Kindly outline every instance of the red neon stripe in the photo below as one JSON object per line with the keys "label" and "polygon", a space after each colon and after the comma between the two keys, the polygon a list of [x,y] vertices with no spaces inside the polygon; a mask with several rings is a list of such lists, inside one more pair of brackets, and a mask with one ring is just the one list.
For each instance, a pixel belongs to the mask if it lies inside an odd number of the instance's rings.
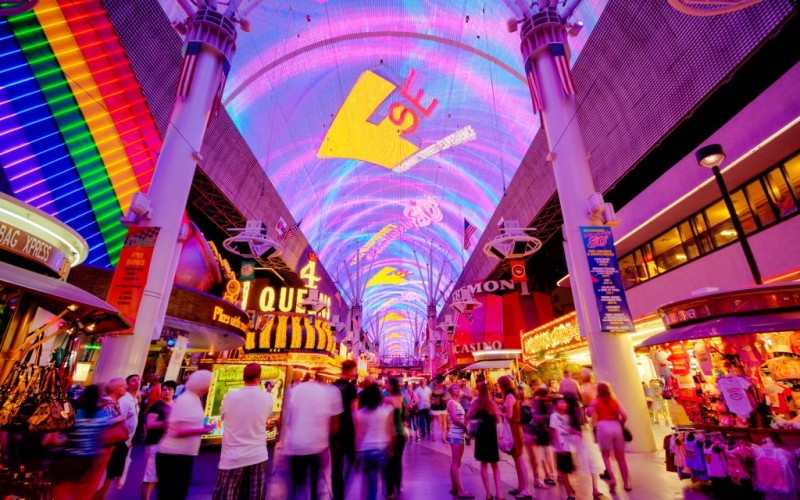
{"label": "red neon stripe", "polygon": [[77,43],[86,64],[90,69],[106,108],[111,116],[126,153],[130,160],[140,189],[146,192],[150,184],[161,144],[161,138],[126,54],[99,0],[56,0]]}

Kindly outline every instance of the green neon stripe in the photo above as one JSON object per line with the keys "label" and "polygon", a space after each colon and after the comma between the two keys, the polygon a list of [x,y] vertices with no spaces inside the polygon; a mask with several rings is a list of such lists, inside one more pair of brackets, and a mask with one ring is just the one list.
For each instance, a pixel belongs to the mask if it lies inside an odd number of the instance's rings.
{"label": "green neon stripe", "polygon": [[104,164],[78,104],[34,13],[30,12],[7,19],[22,51],[52,112],[82,183],[109,253],[112,265],[116,265],[127,230],[119,220],[122,215],[121,209]]}

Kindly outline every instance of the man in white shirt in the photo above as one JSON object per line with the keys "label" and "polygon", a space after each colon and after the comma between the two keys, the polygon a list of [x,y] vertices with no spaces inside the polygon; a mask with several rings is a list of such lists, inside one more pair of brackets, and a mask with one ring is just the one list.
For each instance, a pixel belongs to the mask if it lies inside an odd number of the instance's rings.
{"label": "man in white shirt", "polygon": [[419,423],[420,437],[423,439],[430,435],[430,439],[434,440],[431,431],[431,403],[432,389],[427,386],[427,382],[423,379],[415,392],[418,398]]}
{"label": "man in white shirt", "polygon": [[290,457],[291,485],[289,499],[296,500],[309,497],[303,494],[306,485],[310,480],[310,498],[314,499],[318,498],[318,484],[321,460],[321,455],[328,450],[331,435],[338,432],[338,416],[344,412],[341,393],[336,387],[310,380],[294,386],[289,392],[288,397],[285,424],[282,428],[282,452]]}
{"label": "man in white shirt", "polygon": [[267,420],[271,416],[273,407],[273,397],[261,388],[261,365],[252,362],[245,367],[243,373],[244,387],[227,393],[224,398],[221,408],[221,417],[224,424],[221,453],[216,486],[213,496],[213,500],[237,500],[244,498],[259,500],[266,498],[266,485],[265,478],[268,455],[266,439]]}

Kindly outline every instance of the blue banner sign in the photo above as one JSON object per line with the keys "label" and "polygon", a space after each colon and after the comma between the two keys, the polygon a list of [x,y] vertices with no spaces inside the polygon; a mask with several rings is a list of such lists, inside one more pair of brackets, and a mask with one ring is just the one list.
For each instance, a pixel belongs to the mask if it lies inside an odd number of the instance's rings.
{"label": "blue banner sign", "polygon": [[580,227],[581,233],[589,265],[590,274],[600,319],[601,333],[629,333],[635,331],[624,289],[611,230],[609,227]]}

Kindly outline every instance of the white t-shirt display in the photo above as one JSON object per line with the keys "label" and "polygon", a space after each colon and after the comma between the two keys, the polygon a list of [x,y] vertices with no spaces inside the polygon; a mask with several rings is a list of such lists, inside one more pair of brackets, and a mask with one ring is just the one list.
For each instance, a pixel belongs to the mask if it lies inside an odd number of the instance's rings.
{"label": "white t-shirt display", "polygon": [[258,384],[257,386],[245,386],[227,393],[223,400],[221,408],[221,415],[224,425],[219,469],[224,470],[235,469],[257,464],[268,460],[268,455],[266,439],[266,426],[267,420],[272,413],[273,405],[273,398]]}
{"label": "white t-shirt display", "polygon": [[330,421],[332,417],[343,413],[343,406],[341,392],[334,386],[324,384],[314,381],[308,381],[291,388],[288,393],[287,414],[288,418],[286,427],[288,431],[285,438],[283,451],[288,455],[292,456],[313,455],[321,453],[329,447]]}
{"label": "white t-shirt display", "polygon": [[728,409],[733,413],[740,417],[745,418],[749,417],[755,406],[750,393],[749,388],[753,385],[750,381],[744,377],[736,376],[717,377],[717,387],[721,393]]}
{"label": "white t-shirt display", "polygon": [[198,456],[201,443],[202,434],[184,437],[176,437],[176,428],[202,428],[205,421],[204,409],[199,397],[193,392],[185,391],[179,400],[174,402],[170,415],[167,431],[158,446],[158,452],[164,454]]}

